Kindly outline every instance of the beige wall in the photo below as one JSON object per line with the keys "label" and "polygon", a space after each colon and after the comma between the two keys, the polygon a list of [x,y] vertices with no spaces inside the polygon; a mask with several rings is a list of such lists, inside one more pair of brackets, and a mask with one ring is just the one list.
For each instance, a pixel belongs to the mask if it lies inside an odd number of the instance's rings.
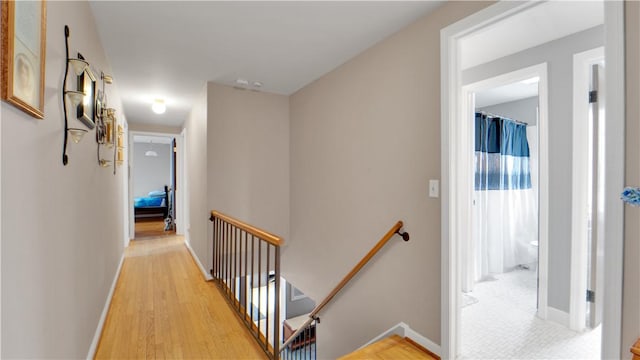
{"label": "beige wall", "polygon": [[[64,24],[70,27],[70,48],[72,53],[79,50],[97,71],[111,72],[94,25],[94,19],[87,2],[52,2],[47,2],[45,118],[38,121],[4,102],[0,105],[2,134],[2,261],[1,265],[2,309],[2,358],[86,358],[123,250],[124,171],[113,176],[112,168],[104,169],[97,165],[94,131],[90,131],[80,144],[69,143],[69,164],[65,167],[61,162],[64,126],[61,92],[65,61]],[[116,83],[107,89],[110,105],[117,109],[117,114],[122,114]],[[82,126],[76,119],[69,126]]]}
{"label": "beige wall", "polygon": [[319,302],[397,220],[403,220],[412,237],[408,244],[395,237],[321,315],[318,352],[319,358],[333,358],[348,352],[401,321],[406,323],[436,343],[440,343],[440,199],[428,198],[428,180],[440,178],[440,29],[486,6],[479,2],[452,2],[366,51],[293,95],[291,100],[291,241],[283,259],[284,277]]}
{"label": "beige wall", "polygon": [[[640,96],[640,3],[634,1],[625,3],[626,43],[626,116],[625,185],[630,186],[640,186],[640,124],[640,102],[637,100]],[[622,313],[623,321],[621,353],[625,358],[631,358],[629,348],[640,336],[640,208],[625,205],[625,247],[623,295],[623,306]]]}
{"label": "beige wall", "polygon": [[191,245],[207,273],[212,266],[211,227],[207,220],[209,211],[215,209],[287,239],[289,234],[289,102],[287,96],[240,90],[212,83],[207,83],[185,124],[186,129],[188,213],[187,233]]}
{"label": "beige wall", "polygon": [[235,89],[231,87],[209,83],[208,92],[208,171],[209,207],[288,239],[289,233],[289,101],[287,96]]}
{"label": "beige wall", "polygon": [[185,129],[185,199],[186,239],[205,267],[206,272],[209,268],[206,262],[208,251],[207,228],[208,224],[207,217],[207,134],[207,86],[205,85],[198,96],[187,119],[184,124]]}

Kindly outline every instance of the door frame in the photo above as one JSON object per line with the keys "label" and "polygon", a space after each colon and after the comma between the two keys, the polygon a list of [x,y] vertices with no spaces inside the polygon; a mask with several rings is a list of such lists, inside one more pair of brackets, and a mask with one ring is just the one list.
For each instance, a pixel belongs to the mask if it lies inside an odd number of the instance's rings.
{"label": "door frame", "polygon": [[[548,169],[548,78],[547,63],[545,62],[499,75],[462,86],[462,119],[473,119],[473,110],[468,102],[472,93],[501,86],[507,85],[535,77],[539,77],[538,88],[538,121],[537,125],[538,139],[538,233],[539,248],[538,263],[537,316],[543,319],[547,319],[548,267],[548,216],[549,212]],[[466,180],[465,188],[473,189],[473,165],[474,157],[473,141],[474,127],[472,121],[461,123],[460,131],[466,133],[467,143],[469,147],[466,155],[465,166],[468,171],[465,179],[458,179],[458,186],[462,185],[462,180]],[[470,243],[473,238],[472,225],[460,229],[461,236],[460,241],[460,256],[465,249],[471,248]],[[472,212],[473,190],[469,202],[469,208]],[[470,223],[472,223],[472,215],[470,212],[469,217]]]}
{"label": "door frame", "polygon": [[[458,312],[460,302],[459,243],[464,230],[470,223],[470,204],[471,189],[466,186],[468,181],[463,180],[469,171],[464,162],[464,154],[469,148],[463,132],[462,106],[460,40],[492,22],[499,21],[538,5],[536,2],[504,2],[496,3],[441,30],[441,173],[442,181],[441,220],[441,353],[442,359],[455,359],[459,345],[460,319]],[[604,2],[605,16],[605,48],[607,89],[606,100],[607,105],[606,114],[605,159],[606,163],[604,232],[607,239],[605,259],[605,291],[607,295],[603,305],[602,358],[620,358],[621,353],[623,234],[623,204],[618,198],[624,182],[624,2]]]}
{"label": "door frame", "polygon": [[[574,54],[573,61],[573,122],[572,177],[572,204],[571,279],[569,323],[571,330],[582,331],[586,328],[586,307],[585,295],[587,290],[588,246],[587,220],[588,212],[586,200],[588,195],[588,190],[587,178],[592,175],[588,173],[588,129],[584,124],[588,114],[587,95],[589,91],[590,65],[605,59],[604,46]],[[592,219],[602,219],[599,215],[593,214]],[[599,289],[600,294],[603,289]],[[598,227],[602,226],[601,222]]]}
{"label": "door frame", "polygon": [[[134,203],[133,186],[133,180],[135,171],[134,156],[134,136],[139,135],[148,136],[171,137],[176,139],[176,144],[178,155],[176,159],[177,163],[177,179],[174,208],[177,214],[176,219],[176,235],[184,235],[184,226],[186,219],[184,212],[185,191],[183,186],[185,177],[185,167],[183,163],[184,156],[180,155],[185,153],[185,141],[182,133],[169,133],[142,131],[137,131],[129,130],[129,165],[128,192],[129,200],[127,205],[129,213],[129,219],[128,223],[129,233],[129,239],[134,239],[135,233]],[[125,247],[129,244],[127,240]]]}

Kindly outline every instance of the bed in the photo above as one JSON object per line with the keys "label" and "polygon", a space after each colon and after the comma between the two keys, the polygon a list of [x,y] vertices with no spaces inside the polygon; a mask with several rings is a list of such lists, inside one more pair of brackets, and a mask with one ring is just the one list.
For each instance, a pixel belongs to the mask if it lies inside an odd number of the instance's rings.
{"label": "bed", "polygon": [[134,198],[134,212],[135,220],[149,219],[158,219],[162,220],[166,218],[168,214],[169,193],[167,185],[164,190],[152,191],[147,194],[147,196]]}

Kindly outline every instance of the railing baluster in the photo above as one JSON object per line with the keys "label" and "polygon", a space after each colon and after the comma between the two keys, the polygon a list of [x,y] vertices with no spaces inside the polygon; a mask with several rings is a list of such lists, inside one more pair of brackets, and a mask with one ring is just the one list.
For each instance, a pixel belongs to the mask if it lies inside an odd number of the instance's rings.
{"label": "railing baluster", "polygon": [[212,217],[211,219],[213,222],[213,230],[212,234],[213,242],[213,262],[211,270],[211,275],[215,280],[216,274],[216,266],[218,259],[218,253],[216,250],[216,245],[218,242],[216,238],[216,227],[217,219]]}
{"label": "railing baluster", "polygon": [[[248,257],[248,244],[247,240],[248,234],[247,232],[244,232],[244,250],[245,248],[244,257],[245,255],[244,264],[245,264],[243,281],[244,299],[244,305],[245,311],[248,315],[248,311],[250,311],[248,304],[248,284],[247,280],[248,270],[248,263],[247,265]],[[246,321],[247,317],[243,315],[243,318],[246,324]]]}
{"label": "railing baluster", "polygon": [[222,289],[226,292],[226,274],[227,252],[228,252],[227,247],[227,239],[226,232],[227,226],[228,226],[226,222],[223,222],[221,230],[222,234],[222,254],[223,258],[221,262],[221,276],[220,280],[221,284],[225,284],[225,287]]}
{"label": "railing baluster", "polygon": [[222,228],[223,224],[222,220],[218,219],[218,231],[217,229],[218,237],[218,249],[219,255],[218,253],[219,260],[218,258],[217,281],[219,282],[221,278],[222,274],[222,262],[224,258],[224,254],[222,249],[223,247],[223,243]]}
{"label": "railing baluster", "polygon": [[274,354],[277,357],[280,351],[280,329],[281,325],[280,316],[280,247],[275,247],[274,252],[275,250],[274,268],[275,272],[274,295],[274,325],[273,323],[274,331],[274,338],[273,342]]}
{"label": "railing baluster", "polygon": [[233,266],[232,270],[232,274],[233,280],[232,278],[233,289],[234,301],[237,297],[237,238],[238,228],[234,226],[232,236],[233,245],[232,262],[233,260],[232,266]]}
{"label": "railing baluster", "polygon": [[231,224],[227,224],[227,232],[226,236],[227,240],[227,244],[226,265],[226,288],[228,296],[230,293],[230,284],[229,279],[230,281],[231,263],[230,259],[231,249],[231,241],[230,237],[231,231]]}
{"label": "railing baluster", "polygon": [[220,219],[216,218],[217,226],[216,235],[217,233],[218,241],[217,249],[218,251],[218,259],[216,269],[216,280],[218,283],[221,275],[220,270],[221,270],[222,252],[221,248],[222,244],[221,228],[221,224],[222,222]]}
{"label": "railing baluster", "polygon": [[241,302],[240,302],[242,294],[240,287],[241,285],[240,275],[241,263],[240,264],[241,258],[241,242],[240,240],[242,232],[241,229],[237,229],[236,248],[237,252],[235,257],[236,259],[236,277],[235,282],[237,289],[236,288],[237,296],[236,294],[237,299],[238,311],[242,310],[241,309]]}
{"label": "railing baluster", "polygon": [[262,313],[262,299],[261,295],[262,275],[262,267],[261,250],[262,246],[261,242],[258,242],[258,318],[257,325],[259,330],[260,328],[260,317]]}
{"label": "railing baluster", "polygon": [[306,360],[307,358],[307,351],[309,347],[310,341],[310,329],[308,326],[306,330],[305,328],[304,337],[304,345],[303,349],[304,355],[303,355]]}
{"label": "railing baluster", "polygon": [[[226,251],[227,253],[226,244],[226,239],[227,241],[226,232],[226,222],[223,221],[221,224],[221,244],[222,248],[221,253],[222,257],[220,267],[221,267],[220,272],[221,272],[220,277],[220,284],[224,284],[225,279],[226,275],[226,258],[227,260]],[[226,291],[226,287],[222,289]]]}
{"label": "railing baluster", "polygon": [[[212,239],[212,277],[233,308],[242,316],[242,320],[254,336],[270,359],[280,359],[280,312],[279,308],[280,296],[280,247],[281,239],[268,233],[213,211],[211,219],[213,224]],[[272,286],[269,280],[272,265],[276,276]],[[258,276],[257,287],[257,294],[253,294]],[[266,247],[263,255],[263,242]],[[267,287],[263,293],[263,284]],[[274,246],[273,255],[270,247]],[[288,355],[283,354],[283,359]],[[261,313],[264,318],[260,319]]]}
{"label": "railing baluster", "polygon": [[[243,303],[247,296],[246,286],[243,286],[244,282],[244,276],[242,275],[242,271],[244,268],[242,265],[242,235],[244,234],[244,230],[242,230],[239,237],[238,241],[240,244],[240,253],[238,253],[238,258],[240,263],[240,267],[238,273],[238,291],[240,292],[240,296],[238,299],[238,309],[243,310],[244,308],[244,312],[247,312],[247,307]],[[244,315],[242,318],[245,319]]]}
{"label": "railing baluster", "polygon": [[270,284],[270,245],[266,243],[266,271],[267,275],[266,294],[266,314],[267,312],[266,321],[266,328],[265,332],[266,336],[266,340],[267,340],[265,345],[268,345],[269,327],[269,306]]}
{"label": "railing baluster", "polygon": [[219,247],[220,239],[219,233],[220,221],[218,218],[214,218],[214,234],[215,242],[214,249],[215,253],[214,256],[215,260],[214,269],[213,267],[214,271],[213,277],[216,282],[219,276],[218,268],[220,260],[220,251]]}
{"label": "railing baluster", "polygon": [[254,280],[255,276],[254,267],[254,260],[255,262],[254,256],[255,238],[253,234],[251,237],[252,238],[251,245],[251,326],[253,326],[254,322],[254,298]]}

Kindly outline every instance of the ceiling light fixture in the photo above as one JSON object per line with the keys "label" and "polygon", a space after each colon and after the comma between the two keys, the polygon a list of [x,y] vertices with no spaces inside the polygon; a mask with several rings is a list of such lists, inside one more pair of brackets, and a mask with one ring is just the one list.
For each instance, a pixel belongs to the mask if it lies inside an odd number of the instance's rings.
{"label": "ceiling light fixture", "polygon": [[157,157],[158,155],[158,153],[157,152],[153,150],[153,144],[151,140],[150,142],[150,146],[149,150],[146,151],[145,154],[146,157]]}
{"label": "ceiling light fixture", "polygon": [[166,105],[163,99],[155,99],[152,105],[152,111],[157,114],[161,114],[165,113],[166,109]]}

